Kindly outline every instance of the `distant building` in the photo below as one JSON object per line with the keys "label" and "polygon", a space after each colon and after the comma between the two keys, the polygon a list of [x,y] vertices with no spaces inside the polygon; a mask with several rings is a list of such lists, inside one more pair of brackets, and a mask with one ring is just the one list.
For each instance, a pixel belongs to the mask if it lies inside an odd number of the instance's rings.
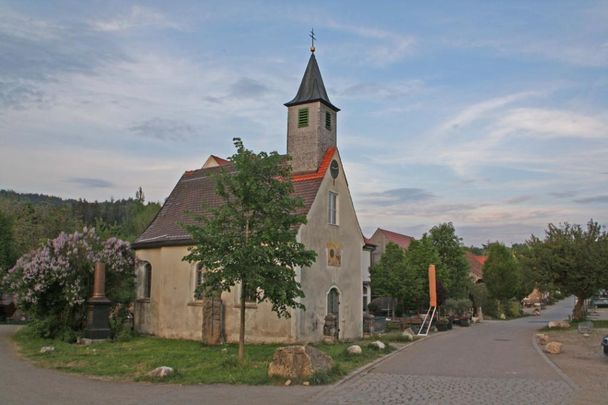
{"label": "distant building", "polygon": [[406,251],[413,239],[413,237],[384,229],[378,228],[370,238],[368,241],[376,246],[376,247],[372,254],[372,264],[377,264],[384,253],[389,242],[395,243]]}
{"label": "distant building", "polygon": [[482,256],[473,254],[469,251],[465,251],[465,256],[469,265],[469,274],[474,283],[483,282],[483,266],[487,260],[487,256]]}

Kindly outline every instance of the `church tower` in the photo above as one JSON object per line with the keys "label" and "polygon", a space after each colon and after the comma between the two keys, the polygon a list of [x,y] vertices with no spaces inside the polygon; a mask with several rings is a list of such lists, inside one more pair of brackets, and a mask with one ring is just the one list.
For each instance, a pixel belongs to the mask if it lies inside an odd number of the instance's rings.
{"label": "church tower", "polygon": [[314,53],[314,45],[311,49],[311,55],[298,91],[295,97],[284,105],[288,107],[287,152],[291,157],[291,162],[294,173],[303,172],[313,172],[317,170],[328,148],[336,146],[337,112],[341,110],[333,105],[329,100]]}

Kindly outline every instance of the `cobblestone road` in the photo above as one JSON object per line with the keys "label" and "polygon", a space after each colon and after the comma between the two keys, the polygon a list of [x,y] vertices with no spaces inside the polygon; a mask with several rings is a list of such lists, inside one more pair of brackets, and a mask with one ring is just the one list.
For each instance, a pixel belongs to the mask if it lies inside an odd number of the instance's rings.
{"label": "cobblestone road", "polygon": [[456,327],[453,331],[437,334],[402,351],[372,369],[336,386],[327,388],[311,399],[311,403],[338,404],[560,404],[574,403],[575,389],[561,377],[558,371],[539,354],[532,344],[532,334],[549,319],[566,319],[574,301],[566,300],[547,310],[542,317],[528,317],[513,321],[500,321],[488,322],[468,328]]}

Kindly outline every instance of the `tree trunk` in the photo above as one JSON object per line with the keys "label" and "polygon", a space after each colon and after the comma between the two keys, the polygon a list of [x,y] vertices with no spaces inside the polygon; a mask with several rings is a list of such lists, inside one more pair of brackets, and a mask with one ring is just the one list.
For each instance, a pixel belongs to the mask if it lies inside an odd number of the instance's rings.
{"label": "tree trunk", "polygon": [[240,306],[240,319],[239,342],[238,355],[240,363],[244,361],[245,351],[245,314],[246,286],[243,280],[241,283]]}
{"label": "tree trunk", "polygon": [[577,298],[575,306],[573,310],[573,320],[578,321],[580,321],[584,319],[584,300],[585,299],[578,296],[575,298]]}
{"label": "tree trunk", "polygon": [[[240,319],[239,342],[239,347],[238,351],[239,361],[242,362],[244,361],[245,353],[245,310],[246,292],[247,286],[245,281],[242,277],[241,281],[240,308]],[[250,215],[248,212],[246,215],[245,230],[245,245],[248,246],[249,234],[249,227]]]}

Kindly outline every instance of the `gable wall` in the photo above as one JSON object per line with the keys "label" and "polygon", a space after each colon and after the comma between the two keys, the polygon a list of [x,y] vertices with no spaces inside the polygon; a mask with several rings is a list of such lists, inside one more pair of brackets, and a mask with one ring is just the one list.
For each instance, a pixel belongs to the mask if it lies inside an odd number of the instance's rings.
{"label": "gable wall", "polygon": [[[312,267],[300,269],[300,281],[306,297],[302,300],[307,310],[298,314],[297,325],[298,341],[317,341],[323,338],[324,319],[327,313],[327,294],[334,285],[340,292],[340,339],[354,339],[362,336],[362,296],[361,253],[364,242],[351,198],[341,162],[337,151],[334,157],[340,163],[340,174],[334,182],[328,169],[307,217],[308,223],[302,226],[299,232],[299,239],[307,248],[315,250],[317,258]],[[328,191],[338,192],[338,226],[328,224]],[[328,266],[327,245],[330,241],[342,246],[341,267]]]}

